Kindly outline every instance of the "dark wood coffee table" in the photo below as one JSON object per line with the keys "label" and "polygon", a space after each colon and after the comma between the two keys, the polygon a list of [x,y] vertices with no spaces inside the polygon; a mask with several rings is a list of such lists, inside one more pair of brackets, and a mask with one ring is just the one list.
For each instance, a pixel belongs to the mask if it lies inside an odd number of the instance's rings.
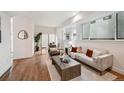
{"label": "dark wood coffee table", "polygon": [[52,56],[52,64],[54,64],[61,77],[62,82],[63,81],[70,80],[81,75],[81,64],[78,62],[74,60],[68,56],[67,59],[69,59],[69,61],[70,62],[66,63],[61,62],[60,57],[58,56]]}

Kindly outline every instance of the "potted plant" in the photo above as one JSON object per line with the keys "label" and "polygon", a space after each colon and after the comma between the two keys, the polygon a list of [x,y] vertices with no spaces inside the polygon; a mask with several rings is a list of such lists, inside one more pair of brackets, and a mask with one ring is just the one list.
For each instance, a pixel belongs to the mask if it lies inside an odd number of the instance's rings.
{"label": "potted plant", "polygon": [[35,51],[39,51],[39,47],[38,44],[39,46],[39,41],[41,37],[42,33],[41,32],[37,34],[34,38],[35,44],[36,42]]}

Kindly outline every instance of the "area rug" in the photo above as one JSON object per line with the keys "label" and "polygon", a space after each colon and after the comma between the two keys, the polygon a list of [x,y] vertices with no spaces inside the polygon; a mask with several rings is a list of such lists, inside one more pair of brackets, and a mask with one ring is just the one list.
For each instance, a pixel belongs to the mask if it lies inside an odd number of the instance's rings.
{"label": "area rug", "polygon": [[[100,76],[97,72],[92,69],[91,69],[88,67],[84,65],[81,65],[81,76],[75,78],[69,81],[112,81],[116,79],[118,77],[109,72],[106,72],[104,75]],[[60,81],[61,79],[59,74],[56,69],[54,65],[53,66],[49,57],[47,60],[48,61],[46,61],[50,76],[52,81]]]}

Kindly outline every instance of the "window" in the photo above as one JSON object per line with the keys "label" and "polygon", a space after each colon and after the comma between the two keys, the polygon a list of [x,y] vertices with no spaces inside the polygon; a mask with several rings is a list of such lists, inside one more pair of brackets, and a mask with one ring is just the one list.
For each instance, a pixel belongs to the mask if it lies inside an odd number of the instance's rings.
{"label": "window", "polygon": [[82,39],[85,40],[89,39],[90,33],[90,23],[86,23],[82,25]]}
{"label": "window", "polygon": [[90,39],[93,40],[114,40],[115,38],[115,16],[114,15],[111,15],[104,17],[100,19],[93,21],[90,22],[90,33],[91,31],[90,35]]}
{"label": "window", "polygon": [[42,38],[40,42],[42,42],[40,44],[42,48],[47,48],[48,46],[48,34],[42,34]]}
{"label": "window", "polygon": [[55,34],[49,34],[49,43],[55,42],[56,38]]}
{"label": "window", "polygon": [[65,28],[64,34],[63,37],[64,35],[63,39],[66,40],[76,40],[77,36],[76,38],[77,35],[75,27],[67,27],[69,28]]}

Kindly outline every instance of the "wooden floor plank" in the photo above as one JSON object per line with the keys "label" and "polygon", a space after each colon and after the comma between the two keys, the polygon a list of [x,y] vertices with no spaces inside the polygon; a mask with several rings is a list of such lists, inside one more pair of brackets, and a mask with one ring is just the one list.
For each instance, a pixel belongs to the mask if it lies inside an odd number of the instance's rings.
{"label": "wooden floor plank", "polygon": [[49,81],[51,80],[50,77],[46,63],[47,59],[46,61],[46,56],[44,55],[35,54],[32,58],[24,59],[14,60],[14,62],[10,72],[8,78],[6,78],[7,80],[12,81]]}

